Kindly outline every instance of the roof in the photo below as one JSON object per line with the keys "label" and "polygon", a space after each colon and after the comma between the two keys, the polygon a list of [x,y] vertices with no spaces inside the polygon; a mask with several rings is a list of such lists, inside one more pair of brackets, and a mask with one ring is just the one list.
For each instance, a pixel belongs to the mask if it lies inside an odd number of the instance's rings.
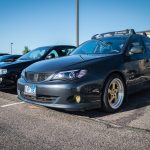
{"label": "roof", "polygon": [[68,47],[72,47],[76,48],[76,46],[70,45],[52,45],[48,46],[42,46],[37,48],[43,48],[43,47],[47,48],[60,47],[66,47],[64,46]]}
{"label": "roof", "polygon": [[103,37],[107,37],[118,36],[128,36],[134,34],[135,34],[135,33],[134,29],[125,29],[127,30],[116,31],[104,33],[94,35],[93,37],[92,35],[92,39],[98,39]]}
{"label": "roof", "polygon": [[10,54],[4,53],[0,53],[0,56],[4,55],[8,55]]}
{"label": "roof", "polygon": [[140,31],[136,32],[135,33],[134,29],[125,29],[127,30],[116,31],[104,33],[94,35],[93,37],[92,35],[92,39],[98,39],[106,37],[112,37],[119,36],[117,37],[122,36],[130,36],[135,34],[139,34],[145,36],[150,36],[150,30],[142,31],[138,32]]}
{"label": "roof", "polygon": [[150,37],[150,30],[146,30],[148,31],[145,31],[148,37]]}

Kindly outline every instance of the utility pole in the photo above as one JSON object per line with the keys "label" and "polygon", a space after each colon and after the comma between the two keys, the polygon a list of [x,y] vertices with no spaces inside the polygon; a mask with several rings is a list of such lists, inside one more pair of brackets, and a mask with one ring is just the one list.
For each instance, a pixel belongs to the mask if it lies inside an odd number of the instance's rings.
{"label": "utility pole", "polygon": [[79,44],[79,0],[76,0],[76,45],[78,48]]}
{"label": "utility pole", "polygon": [[12,53],[12,47],[13,43],[11,43],[11,55]]}

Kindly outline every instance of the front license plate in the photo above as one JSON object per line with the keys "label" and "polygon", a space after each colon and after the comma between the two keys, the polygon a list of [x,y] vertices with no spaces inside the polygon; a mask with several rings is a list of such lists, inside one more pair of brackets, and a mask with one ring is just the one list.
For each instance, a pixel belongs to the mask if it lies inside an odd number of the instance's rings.
{"label": "front license plate", "polygon": [[34,85],[25,85],[24,90],[24,94],[27,95],[36,96],[36,86]]}

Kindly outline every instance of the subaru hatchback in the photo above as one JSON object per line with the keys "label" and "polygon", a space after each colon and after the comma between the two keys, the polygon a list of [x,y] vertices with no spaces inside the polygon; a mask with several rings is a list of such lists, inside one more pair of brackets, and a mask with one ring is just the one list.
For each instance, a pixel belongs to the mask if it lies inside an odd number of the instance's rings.
{"label": "subaru hatchback", "polygon": [[105,111],[109,112],[113,112],[119,110],[125,100],[128,93],[133,92],[133,90],[138,90],[142,88],[150,85],[150,39],[145,34],[141,35],[137,34],[133,29],[129,29],[129,30],[110,32],[103,34],[99,34],[92,37],[92,39],[82,44],[77,48],[68,56],[60,58],[38,62],[32,65],[27,68],[22,72],[21,77],[18,81],[18,95],[19,99],[30,103],[44,106],[54,108],[58,108],[68,110],[84,110],[89,109],[98,108],[102,107]]}

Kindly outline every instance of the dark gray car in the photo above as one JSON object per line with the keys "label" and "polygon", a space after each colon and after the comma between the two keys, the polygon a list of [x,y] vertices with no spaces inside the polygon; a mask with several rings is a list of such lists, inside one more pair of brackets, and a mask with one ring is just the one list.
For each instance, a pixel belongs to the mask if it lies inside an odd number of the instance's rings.
{"label": "dark gray car", "polygon": [[58,108],[69,110],[82,110],[102,107],[108,112],[113,112],[119,109],[122,105],[126,98],[128,92],[130,92],[134,90],[141,89],[147,85],[150,86],[150,39],[145,35],[139,35],[134,32],[134,30],[126,30],[124,31],[119,31],[107,33],[95,36],[90,40],[82,44],[77,48],[70,54],[72,55],[61,58],[46,61],[42,61],[34,64],[25,69],[22,73],[21,77],[18,81],[18,95],[21,100],[35,104],[49,107]]}

